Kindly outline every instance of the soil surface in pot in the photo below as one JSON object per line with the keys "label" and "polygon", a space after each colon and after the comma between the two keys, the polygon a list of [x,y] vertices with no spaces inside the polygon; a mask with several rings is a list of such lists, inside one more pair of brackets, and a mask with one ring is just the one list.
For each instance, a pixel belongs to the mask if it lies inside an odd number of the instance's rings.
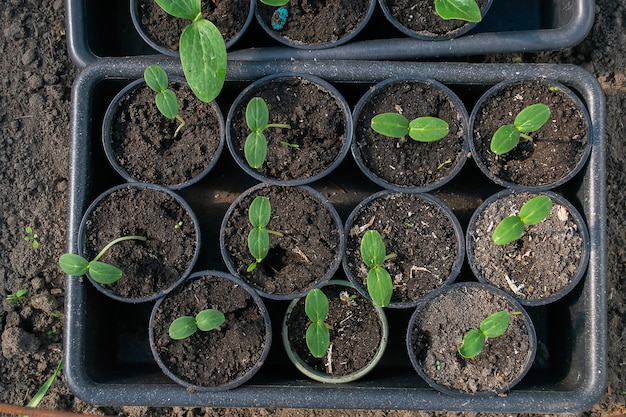
{"label": "soil surface in pot", "polygon": [[[266,293],[277,294],[287,294],[301,292],[311,288],[325,276],[340,255],[340,233],[329,210],[315,197],[301,188],[269,186],[261,189],[245,197],[233,211],[225,227],[225,245],[239,276],[254,287]],[[251,226],[248,217],[248,208],[255,197],[261,195],[269,198],[272,210],[271,219],[266,228],[283,233],[283,237],[270,235],[270,247],[268,255],[253,272],[247,272],[247,268],[254,260],[248,249],[247,236]]]}
{"label": "soil surface in pot", "polygon": [[[449,20],[444,20],[435,12],[434,0],[384,0],[389,10],[396,20],[408,29],[420,35],[427,36],[438,36],[451,34],[461,29],[471,23],[457,19]],[[476,0],[482,11],[487,4],[489,0]]]}
{"label": "soil surface in pot", "polygon": [[[178,46],[181,34],[185,28],[192,21],[171,16],[167,13],[153,0],[137,0],[138,17],[144,31],[153,42],[173,51],[178,51]],[[250,12],[250,0],[201,0],[201,8],[203,17],[211,22],[218,28],[226,43],[238,35],[243,28]]]}
{"label": "soil surface in pot", "polygon": [[176,120],[167,119],[159,112],[155,102],[155,93],[147,85],[143,84],[122,98],[112,122],[111,143],[115,158],[128,174],[139,181],[164,185],[176,185],[190,180],[204,171],[209,166],[216,156],[221,140],[220,118],[212,104],[204,103],[195,98],[190,88],[185,84],[170,82],[170,87],[177,95],[180,108],[180,115],[186,123],[177,136],[173,136],[179,124]]}
{"label": "soil surface in pot", "polygon": [[[288,18],[283,28],[276,32],[293,44],[319,45],[335,42],[351,34],[358,28],[365,18],[370,4],[370,0],[339,0],[335,1],[319,0],[292,0],[285,6],[288,10]],[[271,28],[271,18],[277,7],[267,6],[257,0],[258,12],[264,22]]]}
{"label": "soil surface in pot", "polygon": [[[171,372],[193,385],[213,387],[226,384],[243,376],[256,366],[262,355],[266,342],[266,328],[262,312],[252,296],[242,287],[236,283],[227,279],[213,276],[205,276],[187,283],[175,294],[164,299],[156,314],[154,324],[154,341],[156,349],[162,361]],[[225,316],[225,323],[218,329],[206,332],[200,330],[184,340],[174,340],[169,337],[168,330],[172,320],[182,316],[193,316],[207,308],[219,309]]]}
{"label": "soil surface in pot", "polygon": [[[268,143],[267,159],[257,171],[270,178],[285,180],[305,179],[318,174],[328,168],[338,157],[347,139],[347,122],[341,102],[323,86],[301,77],[282,77],[264,83],[241,102],[242,106],[236,109],[230,125],[231,137],[235,150],[245,164],[244,147],[245,141],[250,132],[245,119],[246,106],[252,97],[260,97],[264,99],[269,109],[269,123],[289,124],[291,129],[269,128],[263,131]],[[285,144],[298,145],[296,148]]]}
{"label": "soil surface in pot", "polygon": [[[497,93],[484,103],[476,115],[473,127],[473,138],[476,155],[473,156],[480,160],[493,175],[505,181],[526,186],[538,186],[555,182],[569,174],[579,163],[584,156],[590,139],[588,135],[589,125],[583,113],[567,93],[555,88],[549,81],[543,80],[518,82]],[[497,129],[505,124],[513,124],[515,117],[520,111],[528,106],[537,103],[544,103],[551,109],[551,115],[547,123],[539,130],[530,134],[533,139],[532,145],[524,140],[508,154],[496,155],[490,151],[490,142]]]}
{"label": "soil surface in pot", "polygon": [[519,214],[520,207],[536,194],[524,193],[513,193],[492,203],[477,217],[474,229],[470,229],[468,242],[469,252],[474,254],[475,264],[486,280],[506,291],[521,300],[530,302],[552,297],[570,285],[578,272],[583,258],[583,232],[571,211],[553,199],[553,206],[547,218],[536,225],[526,226],[524,235],[519,239],[507,245],[496,245],[491,238],[494,229],[503,218]]}
{"label": "soil surface in pot", "polygon": [[[448,175],[464,158],[464,124],[462,114],[445,92],[428,83],[417,81],[403,81],[376,91],[362,108],[355,123],[355,142],[364,164],[377,176],[388,182],[407,188],[422,187],[438,182]],[[387,137],[377,133],[371,128],[371,120],[374,116],[386,112],[401,113],[410,120],[418,117],[429,116],[441,118],[449,124],[449,132],[447,136],[438,141],[428,143],[418,142],[407,137],[406,141]]]}
{"label": "soil surface in pot", "polygon": [[496,338],[488,338],[481,353],[472,359],[465,359],[457,352],[466,332],[479,327],[481,321],[489,315],[505,309],[511,313],[518,311],[516,307],[504,298],[484,289],[460,286],[438,295],[427,303],[419,313],[412,329],[412,347],[422,370],[437,384],[465,393],[499,392],[505,389],[522,374],[528,359],[532,343],[522,314],[512,314],[509,326],[504,334]]}
{"label": "soil surface in pot", "polygon": [[361,239],[367,230],[377,230],[381,235],[385,243],[387,254],[394,253],[398,256],[385,262],[384,267],[390,274],[395,284],[391,302],[410,304],[443,285],[451,275],[460,250],[452,221],[442,209],[434,203],[414,194],[405,194],[395,193],[374,200],[362,208],[354,220],[354,224],[346,237],[346,261],[357,280],[361,282],[362,288],[366,288],[367,268],[361,257],[360,250]]}
{"label": "soil surface in pot", "polygon": [[[287,323],[287,327],[290,344],[293,350],[311,369],[333,376],[345,376],[358,371],[368,365],[375,356],[382,340],[383,331],[379,316],[370,301],[359,295],[355,288],[335,285],[329,285],[322,288],[329,301],[329,312],[325,323],[331,326],[330,333],[331,346],[327,354],[321,358],[315,358],[310,352],[306,344],[306,329],[310,322],[305,312],[305,299],[301,298],[294,308]],[[351,295],[356,297],[350,300]]]}
{"label": "soil surface in pot", "polygon": [[[120,296],[130,298],[143,298],[167,289],[180,279],[193,260],[196,248],[196,233],[192,217],[178,201],[164,192],[146,188],[128,187],[115,191],[106,197],[95,207],[86,223],[85,234],[86,238],[84,256],[92,260],[106,244],[119,237],[129,235],[147,236],[147,241],[128,240],[113,245],[100,260],[122,269],[123,275],[120,280],[106,287]],[[174,228],[181,220],[182,227]]]}

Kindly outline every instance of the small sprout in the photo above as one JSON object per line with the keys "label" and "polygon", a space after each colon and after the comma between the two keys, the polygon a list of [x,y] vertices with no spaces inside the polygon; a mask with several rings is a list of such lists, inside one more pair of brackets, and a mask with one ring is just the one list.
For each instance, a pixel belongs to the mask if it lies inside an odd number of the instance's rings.
{"label": "small sprout", "polygon": [[487,339],[501,336],[507,330],[510,320],[510,312],[503,310],[492,314],[485,318],[480,324],[479,329],[473,329],[467,332],[463,338],[461,346],[458,348],[458,352],[465,358],[473,358],[479,354],[480,354]]}
{"label": "small sprout", "polygon": [[550,86],[549,89],[549,91],[553,92],[557,92],[561,90],[560,89],[558,86]]}
{"label": "small sprout", "polygon": [[299,145],[297,144],[290,143],[286,141],[280,141],[280,144],[284,146],[290,147],[298,149],[299,147]]}
{"label": "small sprout", "polygon": [[168,333],[171,339],[178,340],[184,339],[194,334],[197,330],[208,331],[219,328],[225,321],[225,316],[221,311],[214,309],[206,309],[199,312],[195,317],[187,316],[183,316],[176,319],[169,325]]}
{"label": "small sprout", "polygon": [[438,170],[442,168],[447,165],[452,163],[452,161],[451,159],[447,159],[447,160],[439,164],[437,167]]}
{"label": "small sprout", "polygon": [[63,358],[61,358],[53,374],[44,382],[39,390],[33,397],[26,406],[30,408],[37,408],[41,401],[48,391],[54,381],[61,371],[63,364]]}
{"label": "small sprout", "polygon": [[263,260],[267,255],[269,251],[269,233],[281,237],[282,233],[266,229],[271,217],[271,205],[268,197],[257,196],[250,205],[249,210],[249,220],[253,227],[248,234],[248,247],[250,252],[255,259],[253,263],[248,266],[247,272],[252,272]]}
{"label": "small sprout", "polygon": [[387,255],[385,245],[379,232],[375,230],[369,230],[364,235],[361,241],[360,251],[363,260],[369,269],[366,284],[368,292],[374,303],[381,307],[387,306],[390,302],[393,290],[393,283],[390,274],[382,266],[384,262],[397,256],[395,253]]}
{"label": "small sprout", "polygon": [[437,359],[435,363],[436,369],[437,370],[439,370],[437,371],[441,370],[441,362],[438,360]]}
{"label": "small sprout", "polygon": [[182,233],[183,220],[179,221],[174,225],[174,229],[182,230],[181,231]]}
{"label": "small sprout", "polygon": [[400,142],[406,142],[406,135],[419,142],[432,142],[437,141],[445,137],[449,131],[448,123],[439,118],[433,117],[419,117],[409,121],[404,115],[397,113],[383,113],[373,117],[371,121],[371,126],[374,131],[388,137],[395,138],[400,138]]}
{"label": "small sprout", "polygon": [[330,326],[324,322],[326,320],[329,310],[329,303],[325,294],[319,289],[312,289],[307,295],[305,299],[305,313],[311,322],[308,326],[306,332],[306,340],[307,346],[312,355],[317,358],[324,357],[330,346]]}
{"label": "small sprout", "polygon": [[8,295],[6,298],[8,301],[10,305],[14,305],[24,299],[24,297],[28,291],[29,290],[25,288],[17,291],[13,294]]}
{"label": "small sprout", "polygon": [[267,140],[263,132],[266,128],[283,128],[290,129],[290,125],[286,124],[269,124],[269,111],[266,103],[261,97],[254,97],[249,102],[246,108],[246,123],[251,131],[246,140],[244,146],[244,154],[249,166],[256,169],[262,166],[267,156]]}
{"label": "small sprout", "polygon": [[522,237],[525,225],[534,225],[544,220],[548,215],[552,206],[552,201],[549,196],[541,195],[528,200],[520,209],[519,215],[515,216],[510,216],[504,219],[497,225],[492,234],[492,240],[498,245],[504,245],[512,242]]}
{"label": "small sprout", "polygon": [[179,114],[179,107],[176,95],[172,90],[168,89],[168,75],[163,69],[163,68],[157,65],[153,65],[146,68],[144,72],[144,79],[146,83],[152,90],[156,92],[155,102],[162,115],[169,119],[176,119],[179,123],[173,137],[177,137],[181,129],[185,124],[184,120]]}
{"label": "small sprout", "polygon": [[502,126],[496,130],[491,141],[490,148],[493,153],[500,155],[504,154],[514,149],[519,143],[521,137],[532,144],[533,140],[528,134],[539,130],[548,120],[551,113],[549,107],[542,103],[537,103],[529,106],[520,111],[514,120],[514,124]]}
{"label": "small sprout", "polygon": [[27,241],[31,242],[31,244],[34,249],[39,249],[38,234],[33,231],[32,227],[28,226],[25,229],[26,236],[23,238]]}
{"label": "small sprout", "polygon": [[456,19],[471,22],[480,22],[482,19],[481,12],[476,0],[435,0],[435,8],[436,12],[442,19],[447,20]]}
{"label": "small sprout", "polygon": [[59,259],[59,265],[63,272],[69,275],[78,277],[84,275],[88,272],[93,280],[101,284],[111,284],[119,280],[122,276],[122,271],[118,268],[112,265],[98,261],[107,250],[117,243],[128,240],[134,240],[147,241],[146,236],[126,236],[118,238],[108,243],[91,262],[79,255],[70,253],[63,254]]}

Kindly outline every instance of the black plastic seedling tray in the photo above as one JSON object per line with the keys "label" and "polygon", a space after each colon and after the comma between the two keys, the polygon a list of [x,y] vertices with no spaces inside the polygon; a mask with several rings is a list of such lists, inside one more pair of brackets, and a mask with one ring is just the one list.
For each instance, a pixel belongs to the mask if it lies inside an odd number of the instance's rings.
{"label": "black plastic seedling tray", "polygon": [[[498,53],[529,52],[564,49],[580,43],[592,27],[595,11],[595,0],[495,0],[484,20],[468,33],[456,39],[426,41],[409,38],[397,30],[387,21],[378,4],[371,20],[356,38],[344,45],[324,50],[300,50],[281,46],[262,30],[254,18],[246,34],[230,49],[232,60],[306,59],[406,60],[428,58],[445,58]],[[157,53],[143,41],[133,26],[130,14],[130,0],[93,1],[89,0],[66,0],[66,19],[68,48],[71,57],[77,66],[82,68],[100,57],[113,57],[134,56]]]}
{"label": "black plastic seedling tray", "polygon": [[[267,300],[273,323],[273,345],[266,363],[250,381],[234,390],[212,393],[191,393],[164,376],[150,355],[147,325],[152,303],[132,305],[112,301],[98,292],[87,279],[68,277],[66,286],[65,345],[67,383],[78,397],[90,403],[104,405],[336,408],[553,413],[572,413],[590,408],[604,391],[607,367],[606,304],[605,182],[604,97],[596,80],[588,73],[574,66],[485,64],[333,61],[329,62],[230,62],[226,86],[218,101],[224,113],[238,92],[249,82],[271,73],[290,71],[314,74],[333,83],[353,107],[361,95],[374,83],[391,76],[416,76],[436,79],[452,88],[464,101],[469,111],[483,91],[499,81],[520,76],[545,77],[559,81],[573,89],[587,106],[591,116],[593,149],[587,165],[573,180],[557,189],[583,213],[591,235],[591,254],[587,273],[579,285],[566,297],[552,304],[527,309],[537,329],[539,349],[531,370],[521,382],[504,396],[484,397],[455,397],[442,394],[429,387],[411,367],[404,340],[411,310],[386,310],[391,328],[389,346],[381,362],[373,372],[357,382],[341,385],[326,385],[308,380],[289,363],[280,341],[280,323],[288,302]],[[106,59],[87,67],[78,77],[73,89],[72,113],[68,250],[76,252],[78,226],[85,208],[102,191],[123,181],[107,163],[101,144],[101,122],[108,102],[124,85],[141,76],[146,65],[159,63],[171,73],[181,72],[176,60],[157,56],[132,60]],[[256,182],[236,168],[230,155],[223,153],[215,169],[200,182],[179,192],[190,204],[199,218],[202,234],[202,251],[195,270],[225,269],[219,254],[218,229],[221,218],[237,195]],[[486,198],[501,189],[486,180],[470,158],[456,179],[432,193],[449,205],[465,228],[474,209]],[[334,204],[344,221],[357,202],[381,189],[361,175],[350,154],[334,173],[312,184]],[[456,281],[475,280],[466,264]]]}

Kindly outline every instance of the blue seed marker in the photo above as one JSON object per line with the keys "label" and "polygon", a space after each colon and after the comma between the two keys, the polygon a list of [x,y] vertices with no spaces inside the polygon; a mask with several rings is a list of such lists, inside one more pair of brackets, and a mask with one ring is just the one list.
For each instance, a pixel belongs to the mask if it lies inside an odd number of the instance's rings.
{"label": "blue seed marker", "polygon": [[288,10],[284,7],[280,7],[276,9],[271,18],[271,25],[274,30],[282,30],[287,21],[288,15]]}

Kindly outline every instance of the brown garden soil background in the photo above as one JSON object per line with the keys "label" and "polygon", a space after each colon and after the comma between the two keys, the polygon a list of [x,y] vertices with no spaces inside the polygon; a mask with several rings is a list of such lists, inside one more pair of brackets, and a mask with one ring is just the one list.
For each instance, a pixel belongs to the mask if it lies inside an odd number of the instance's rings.
{"label": "brown garden soil background", "polygon": [[[71,86],[77,72],[66,53],[63,0],[2,0],[0,29],[2,34],[0,46],[0,287],[3,296],[28,287],[28,296],[14,307],[3,299],[0,314],[1,345],[0,370],[0,402],[25,405],[54,370],[62,354],[64,278],[57,266],[57,259],[65,248],[70,97]],[[626,281],[626,228],[626,154],[625,129],[626,87],[625,76],[626,33],[624,27],[626,0],[597,0],[595,23],[591,33],[581,45],[561,52],[502,56],[471,59],[504,62],[576,63],[596,75],[607,97],[608,183],[608,278],[609,369],[607,390],[597,405],[584,415],[607,416],[626,412]],[[121,416],[340,416],[405,417],[431,414],[405,411],[339,411],[244,409],[150,409],[142,407],[116,408],[95,408],[75,399],[60,376],[40,405],[45,408]],[[24,228],[31,225],[39,236],[40,248],[34,251],[24,239]]]}

